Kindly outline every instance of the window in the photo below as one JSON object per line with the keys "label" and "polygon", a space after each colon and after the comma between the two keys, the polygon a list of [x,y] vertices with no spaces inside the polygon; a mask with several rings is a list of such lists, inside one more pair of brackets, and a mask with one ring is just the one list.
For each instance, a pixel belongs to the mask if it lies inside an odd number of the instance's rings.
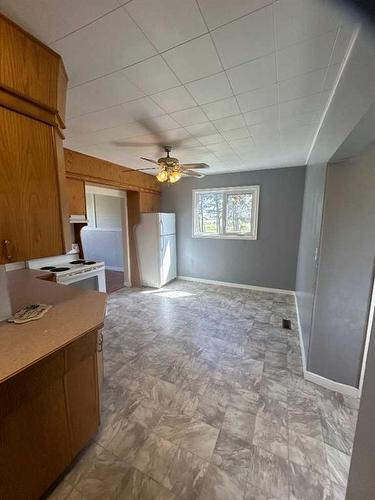
{"label": "window", "polygon": [[258,206],[259,200],[259,186],[248,186],[242,187],[193,190],[193,237],[227,238],[250,239],[257,239]]}

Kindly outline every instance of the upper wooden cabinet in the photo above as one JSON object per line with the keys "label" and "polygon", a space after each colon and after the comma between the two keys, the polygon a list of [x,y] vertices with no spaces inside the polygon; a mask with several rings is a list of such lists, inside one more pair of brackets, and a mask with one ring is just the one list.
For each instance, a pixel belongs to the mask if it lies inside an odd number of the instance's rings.
{"label": "upper wooden cabinet", "polygon": [[65,173],[61,130],[64,126],[66,84],[67,79],[60,56],[0,14],[0,264],[61,254],[70,248],[70,234],[65,195]]}
{"label": "upper wooden cabinet", "polygon": [[68,207],[69,215],[81,215],[86,216],[86,207],[85,188],[85,184],[83,180],[71,178],[67,177],[66,180],[66,186],[68,201]]}
{"label": "upper wooden cabinet", "polygon": [[67,76],[60,56],[12,22],[0,14],[0,85],[3,91],[8,91],[33,102],[43,108],[52,112],[62,128],[64,127],[65,113],[65,99],[67,83]]}

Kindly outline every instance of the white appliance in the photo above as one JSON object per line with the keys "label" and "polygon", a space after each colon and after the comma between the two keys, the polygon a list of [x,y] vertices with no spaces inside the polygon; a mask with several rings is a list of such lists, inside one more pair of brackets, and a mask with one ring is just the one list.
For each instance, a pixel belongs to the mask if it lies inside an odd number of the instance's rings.
{"label": "white appliance", "polygon": [[159,288],[175,278],[177,273],[176,264],[176,243],[175,214],[171,213],[149,213],[147,214],[141,214],[140,224],[136,227],[136,236],[139,268],[141,281],[142,285]]}
{"label": "white appliance", "polygon": [[44,258],[31,260],[27,262],[27,267],[31,269],[37,269],[45,272],[54,274],[56,283],[67,285],[72,285],[77,287],[96,290],[102,292],[106,292],[105,271],[105,262],[100,262],[88,261],[83,259],[79,259],[78,254],[67,254],[58,256]]}

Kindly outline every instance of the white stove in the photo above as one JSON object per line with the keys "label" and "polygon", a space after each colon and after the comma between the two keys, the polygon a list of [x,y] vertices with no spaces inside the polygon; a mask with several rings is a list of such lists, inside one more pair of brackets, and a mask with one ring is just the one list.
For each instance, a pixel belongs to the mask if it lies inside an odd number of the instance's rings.
{"label": "white stove", "polygon": [[36,269],[48,273],[52,273],[55,277],[55,281],[60,284],[71,285],[83,288],[89,288],[106,293],[105,272],[105,263],[86,260],[79,258],[78,254],[67,254],[63,255],[31,260],[27,262],[27,267],[31,269]]}

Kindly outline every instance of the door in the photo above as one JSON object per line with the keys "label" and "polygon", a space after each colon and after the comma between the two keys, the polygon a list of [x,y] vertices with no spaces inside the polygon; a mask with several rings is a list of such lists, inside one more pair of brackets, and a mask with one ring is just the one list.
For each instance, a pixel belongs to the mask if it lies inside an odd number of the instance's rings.
{"label": "door", "polygon": [[160,213],[159,215],[160,227],[160,236],[175,234],[176,230],[175,229],[175,214],[171,213]]}
{"label": "door", "polygon": [[160,249],[161,255],[160,267],[161,269],[160,273],[161,277],[161,286],[176,278],[177,273],[176,264],[176,239],[175,235],[169,235],[161,237]]}

